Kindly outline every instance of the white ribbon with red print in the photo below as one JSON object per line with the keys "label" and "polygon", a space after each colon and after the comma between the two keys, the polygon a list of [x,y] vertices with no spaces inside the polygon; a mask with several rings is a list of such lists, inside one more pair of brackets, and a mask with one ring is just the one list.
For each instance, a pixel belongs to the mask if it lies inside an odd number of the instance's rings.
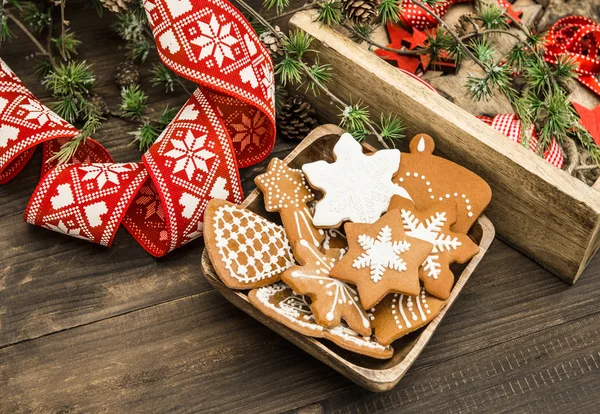
{"label": "white ribbon with red print", "polygon": [[[515,142],[521,143],[522,131],[522,125],[516,114],[499,114],[493,117],[479,116],[477,118],[489,125]],[[562,150],[556,141],[552,139],[550,147],[544,151],[544,159],[559,168],[563,168],[564,158]],[[535,126],[531,126],[527,132],[529,147],[531,151],[537,151],[538,140],[536,137]]]}
{"label": "white ribbon with red print", "polygon": [[165,65],[178,74],[197,83],[198,88],[166,129],[138,163],[116,163],[101,145],[90,139],[78,150],[70,164],[56,167],[45,161],[67,140],[77,135],[78,131],[39,102],[2,61],[0,71],[0,183],[11,180],[30,159],[36,146],[42,143],[44,156],[43,176],[25,212],[26,222],[109,247],[121,223],[150,254],[161,256],[201,235],[204,209],[210,198],[223,198],[239,204],[243,198],[238,169],[259,162],[271,152],[275,137],[273,67],[269,55],[244,17],[225,0],[145,0],[144,4],[155,38],[158,52]]}

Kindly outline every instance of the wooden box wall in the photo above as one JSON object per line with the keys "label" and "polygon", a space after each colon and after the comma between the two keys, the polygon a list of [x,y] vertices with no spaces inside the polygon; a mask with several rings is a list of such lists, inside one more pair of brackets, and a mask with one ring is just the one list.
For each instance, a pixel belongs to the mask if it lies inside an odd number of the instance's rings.
{"label": "wooden box wall", "polygon": [[[334,75],[328,86],[349,103],[360,100],[370,107],[371,114],[376,120],[381,113],[395,113],[407,122],[409,136],[423,132],[432,135],[436,142],[436,151],[482,176],[492,187],[493,199],[486,213],[495,225],[497,232],[503,239],[559,277],[570,283],[575,283],[599,247],[600,217],[600,196],[599,192],[551,165],[527,149],[511,141],[467,112],[458,107],[339,33],[315,21],[316,11],[306,11],[295,14],[290,21],[291,27],[301,29],[315,38],[312,48],[319,52],[321,63],[331,63]],[[338,122],[341,110],[322,94],[311,100],[322,118],[331,122]]]}

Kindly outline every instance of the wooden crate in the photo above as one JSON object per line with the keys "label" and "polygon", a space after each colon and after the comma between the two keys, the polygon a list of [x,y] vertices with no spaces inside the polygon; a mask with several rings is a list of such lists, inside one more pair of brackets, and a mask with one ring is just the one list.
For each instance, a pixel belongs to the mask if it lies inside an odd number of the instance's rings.
{"label": "wooden crate", "polygon": [[[328,86],[349,103],[360,100],[370,107],[371,113],[376,120],[381,113],[395,113],[407,122],[409,137],[418,133],[426,133],[434,137],[437,150],[445,157],[467,167],[485,179],[493,189],[493,199],[486,212],[503,239],[567,282],[574,284],[600,246],[600,192],[551,165],[524,147],[511,141],[471,115],[337,32],[315,21],[316,11],[306,11],[295,14],[290,21],[291,27],[303,30],[315,38],[312,47],[320,53],[321,63],[331,63],[334,75]],[[321,117],[331,122],[338,122],[341,110],[324,95],[311,99]]]}
{"label": "wooden crate", "polygon": [[[465,264],[452,267],[456,280],[447,304],[440,314],[425,327],[403,337],[393,343],[394,355],[390,360],[378,360],[358,355],[340,348],[328,341],[311,338],[296,332],[265,315],[248,301],[247,291],[237,291],[226,287],[215,272],[205,248],[202,257],[202,270],[208,281],[229,301],[242,310],[302,349],[331,367],[359,385],[373,391],[385,391],[394,387],[401,379],[424,348],[442,320],[446,313],[487,251],[495,235],[494,226],[485,216],[481,216],[471,229],[469,235],[480,248],[479,253]],[[321,159],[332,162],[334,145],[343,131],[335,125],[324,125],[315,129],[283,162],[294,168],[300,168],[303,164]],[[263,194],[256,188],[245,200],[241,206],[279,223],[279,215],[265,212]],[[373,147],[365,145],[366,151],[374,151]]]}

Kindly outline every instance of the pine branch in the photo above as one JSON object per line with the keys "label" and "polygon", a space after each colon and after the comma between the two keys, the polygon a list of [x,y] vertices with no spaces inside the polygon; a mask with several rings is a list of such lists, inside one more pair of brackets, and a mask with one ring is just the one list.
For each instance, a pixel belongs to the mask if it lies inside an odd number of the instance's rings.
{"label": "pine branch", "polygon": [[19,28],[32,42],[40,52],[40,53],[48,58],[51,62],[54,67],[54,60],[50,52],[45,48],[41,44],[35,37],[21,21],[8,10],[5,10],[4,13],[6,17],[16,24]]}

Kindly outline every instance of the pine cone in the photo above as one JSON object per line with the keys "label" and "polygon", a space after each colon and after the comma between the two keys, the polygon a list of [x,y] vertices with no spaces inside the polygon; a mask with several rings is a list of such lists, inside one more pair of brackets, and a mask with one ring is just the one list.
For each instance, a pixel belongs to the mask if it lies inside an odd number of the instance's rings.
{"label": "pine cone", "polygon": [[377,17],[378,11],[378,0],[342,0],[342,7],[345,15],[348,20],[355,25],[364,26],[372,22]]}
{"label": "pine cone", "polygon": [[107,9],[113,12],[119,13],[128,10],[129,6],[135,1],[133,0],[100,0],[100,3]]}
{"label": "pine cone", "polygon": [[[271,31],[267,30],[258,37],[265,47],[269,52],[274,60],[275,60],[284,56],[283,41],[279,38]],[[279,35],[283,36],[283,34],[278,26],[273,27]]]}
{"label": "pine cone", "polygon": [[474,13],[469,13],[460,16],[458,22],[455,26],[455,29],[460,36],[463,36],[477,32],[478,28],[474,23],[476,16]]}
{"label": "pine cone", "polygon": [[305,138],[311,130],[315,128],[318,124],[315,110],[307,100],[302,95],[296,95],[289,98],[283,105],[277,116],[277,126],[279,134],[284,138],[292,140],[301,140]]}
{"label": "pine cone", "polygon": [[92,94],[90,97],[90,102],[98,109],[100,116],[105,117],[110,113],[109,109],[107,105],[102,96],[101,96],[97,94]]}
{"label": "pine cone", "polygon": [[117,85],[120,89],[135,85],[139,85],[141,81],[141,77],[139,68],[130,60],[125,60],[118,65],[115,72],[115,81]]}

